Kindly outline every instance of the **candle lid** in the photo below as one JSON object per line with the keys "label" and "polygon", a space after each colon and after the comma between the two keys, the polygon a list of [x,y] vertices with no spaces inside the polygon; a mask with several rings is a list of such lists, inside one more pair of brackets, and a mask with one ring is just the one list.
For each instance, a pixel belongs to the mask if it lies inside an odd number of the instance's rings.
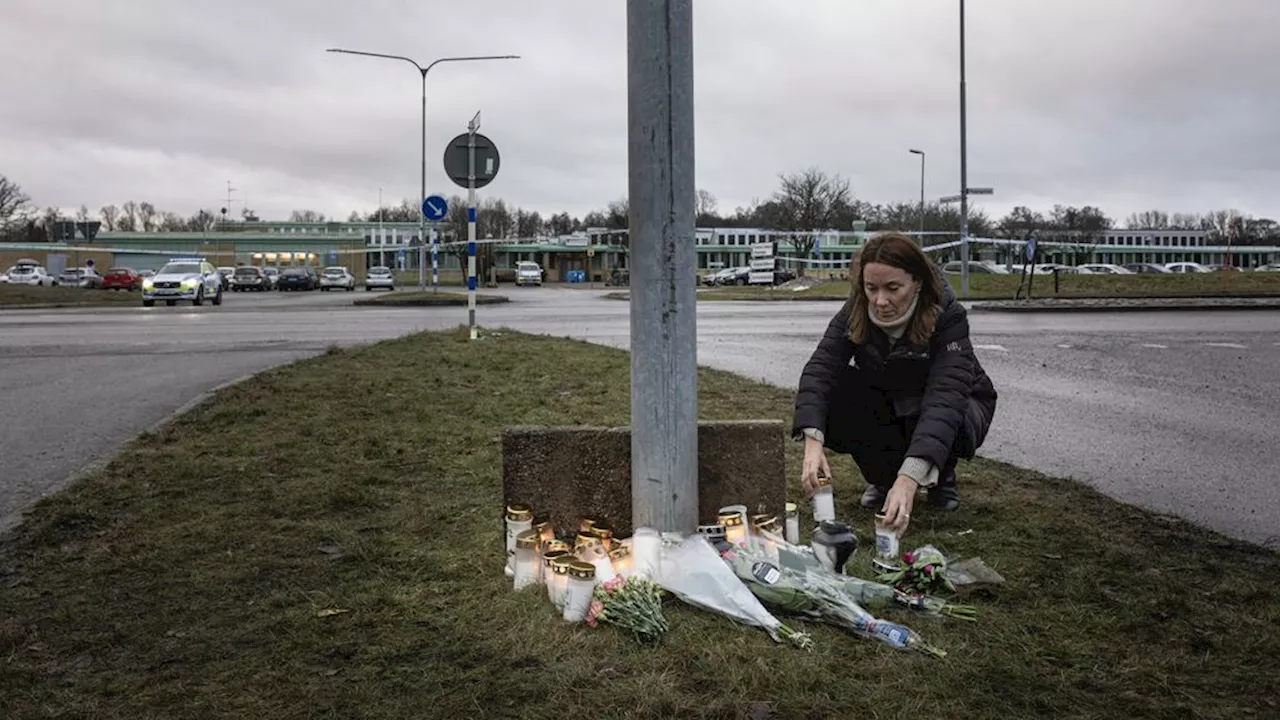
{"label": "candle lid", "polygon": [[540,536],[537,530],[532,529],[521,531],[516,537],[515,543],[517,549],[537,549],[540,543]]}
{"label": "candle lid", "polygon": [[532,520],[533,516],[533,512],[531,506],[524,504],[514,503],[508,505],[506,509],[506,516],[508,520],[517,521],[521,521]]}
{"label": "candle lid", "polygon": [[785,511],[788,515],[798,513],[798,507],[796,503],[792,502],[787,502],[785,505]]}
{"label": "candle lid", "polygon": [[600,523],[593,523],[589,531],[592,536],[602,539],[611,539],[613,535],[612,528],[606,524]]}
{"label": "candle lid", "polygon": [[569,552],[572,549],[570,544],[562,540],[556,539],[545,541],[544,548],[544,552],[559,551]]}
{"label": "candle lid", "polygon": [[577,559],[567,552],[550,560],[550,567],[555,574],[567,574],[571,566]]}
{"label": "candle lid", "polygon": [[595,566],[589,563],[581,561],[574,561],[569,564],[568,570],[570,577],[587,580],[594,580],[596,571]]}
{"label": "candle lid", "polygon": [[581,518],[579,522],[579,532],[589,532],[594,525],[596,521],[592,518]]}
{"label": "candle lid", "polygon": [[819,487],[825,487],[830,486],[831,481],[829,477],[823,476],[818,476],[816,479],[816,485]]}
{"label": "candle lid", "polygon": [[624,559],[631,555],[631,547],[624,545],[618,545],[612,549],[609,553],[610,558],[614,560]]}
{"label": "candle lid", "polygon": [[570,555],[570,554],[567,550],[557,549],[555,550],[548,550],[543,552],[542,556],[545,564],[549,566],[553,564],[556,559]]}
{"label": "candle lid", "polygon": [[603,542],[601,538],[595,536],[579,534],[573,548],[577,550],[586,548],[590,548],[598,545],[602,546]]}
{"label": "candle lid", "polygon": [[721,512],[718,517],[720,524],[726,526],[739,526],[743,524],[742,516],[737,512]]}

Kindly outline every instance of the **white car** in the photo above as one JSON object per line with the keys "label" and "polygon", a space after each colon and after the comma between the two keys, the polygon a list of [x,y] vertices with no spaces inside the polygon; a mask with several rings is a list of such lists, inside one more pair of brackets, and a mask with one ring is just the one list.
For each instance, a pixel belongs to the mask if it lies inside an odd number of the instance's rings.
{"label": "white car", "polygon": [[210,263],[200,258],[174,259],[161,268],[153,277],[144,279],[143,284],[143,305],[149,307],[154,305],[157,300],[164,300],[169,307],[175,305],[180,300],[190,300],[194,306],[202,305],[207,298],[214,305],[221,305],[223,297],[223,278],[220,272]]}
{"label": "white car", "polygon": [[1212,271],[1200,263],[1187,262],[1166,263],[1165,267],[1169,272],[1182,274],[1189,273],[1210,273]]}
{"label": "white car", "polygon": [[365,283],[365,290],[370,291],[376,288],[383,288],[394,291],[395,287],[395,283],[393,274],[390,268],[385,266],[370,267],[366,274]]}
{"label": "white car", "polygon": [[1104,263],[1092,263],[1078,266],[1080,270],[1087,269],[1090,274],[1116,274],[1120,275],[1127,274],[1135,274],[1134,272],[1119,265]]}
{"label": "white car", "polygon": [[[970,274],[1008,274],[1008,271],[1003,267],[984,261],[969,261],[969,270]],[[942,271],[947,274],[961,274],[963,266],[963,261],[951,261],[946,263],[942,267]]]}
{"label": "white car", "polygon": [[1255,272],[1280,272],[1280,263],[1271,263],[1273,264],[1262,265],[1255,268]]}
{"label": "white car", "polygon": [[325,268],[320,278],[320,290],[327,291],[333,289],[343,289],[349,291],[355,290],[356,279],[346,267],[334,266]]}
{"label": "white car", "polygon": [[534,285],[541,286],[543,281],[542,276],[542,269],[537,263],[529,261],[518,262],[516,268],[516,275],[515,282],[517,286],[521,286],[530,284]]}
{"label": "white car", "polygon": [[54,286],[59,284],[57,278],[50,274],[43,266],[24,264],[20,264],[10,269],[8,273],[8,283],[13,284],[21,284],[39,286]]}

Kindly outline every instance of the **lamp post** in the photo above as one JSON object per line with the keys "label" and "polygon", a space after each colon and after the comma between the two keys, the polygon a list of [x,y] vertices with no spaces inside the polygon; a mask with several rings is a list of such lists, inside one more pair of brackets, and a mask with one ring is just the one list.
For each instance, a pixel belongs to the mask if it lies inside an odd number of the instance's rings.
{"label": "lamp post", "polygon": [[922,247],[924,245],[925,217],[925,206],[924,202],[925,190],[925,163],[926,155],[924,151],[917,149],[909,149],[910,153],[919,155],[921,160],[920,181],[920,195],[919,208],[920,220],[920,235],[919,242]]}
{"label": "lamp post", "polygon": [[966,99],[965,60],[965,5],[964,0],[959,0],[960,60],[960,164],[961,171],[960,186],[960,218],[961,284],[961,295],[966,299],[969,294],[969,260],[968,215],[967,156]]}
{"label": "lamp post", "polygon": [[426,236],[425,229],[425,211],[421,206],[426,197],[425,193],[427,116],[426,91],[426,80],[428,72],[438,64],[448,62],[457,62],[520,59],[518,55],[476,56],[449,57],[436,59],[424,67],[411,58],[401,56],[337,48],[329,48],[327,52],[341,53],[405,61],[411,64],[420,72],[421,80],[422,127],[420,193],[418,200],[420,220],[419,237],[419,289],[425,288],[425,270],[422,254]]}

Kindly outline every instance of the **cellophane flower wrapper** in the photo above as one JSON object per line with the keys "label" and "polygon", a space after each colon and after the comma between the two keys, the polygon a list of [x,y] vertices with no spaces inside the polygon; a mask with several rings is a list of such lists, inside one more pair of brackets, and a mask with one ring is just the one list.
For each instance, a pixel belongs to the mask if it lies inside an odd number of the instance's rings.
{"label": "cellophane flower wrapper", "polygon": [[767,610],[707,541],[701,535],[692,535],[677,545],[664,547],[659,585],[688,604],[722,615],[740,623],[765,629],[776,642],[785,640],[807,650],[813,644],[807,634],[798,632],[787,627]]}

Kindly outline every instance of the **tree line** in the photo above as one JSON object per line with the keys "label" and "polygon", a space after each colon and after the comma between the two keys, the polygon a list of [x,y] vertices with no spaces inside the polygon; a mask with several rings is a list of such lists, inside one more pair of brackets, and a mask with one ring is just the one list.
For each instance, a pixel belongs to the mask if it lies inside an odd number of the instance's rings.
{"label": "tree line", "polygon": [[[859,222],[869,231],[892,229],[956,234],[960,224],[959,207],[953,204],[906,202],[876,204],[857,199],[847,179],[813,167],[798,172],[781,174],[771,196],[722,213],[714,194],[700,188],[695,199],[696,226],[725,228],[750,227],[803,233],[812,230],[851,230]],[[1084,245],[1092,244],[1118,224],[1098,207],[1056,205],[1043,211],[1018,205],[1003,217],[993,218],[980,208],[969,208],[969,234],[979,237],[1066,239]],[[629,204],[625,197],[578,217],[562,211],[548,216],[488,196],[478,203],[477,238],[528,238],[565,235],[593,228],[622,231],[629,225]],[[1280,224],[1229,208],[1202,213],[1169,213],[1158,209],[1131,214],[1122,225],[1130,229],[1190,229],[1207,231],[1216,240],[1230,239],[1238,244],[1280,244]],[[76,213],[76,221],[100,220],[105,231],[147,232],[212,231],[220,217],[206,208],[190,215],[158,210],[152,203],[131,201],[105,205],[95,213],[82,204]],[[63,218],[56,207],[37,208],[14,181],[0,174],[0,239],[39,241],[52,239],[53,223]],[[366,212],[351,211],[347,221],[417,222],[420,207],[407,199]],[[441,228],[446,240],[466,239],[466,206],[461,197],[449,197],[450,211]],[[294,222],[327,222],[326,214],[308,209],[295,209],[288,219]],[[811,254],[815,239],[806,235],[794,237],[798,252]],[[247,208],[241,214],[247,221],[256,219]]]}

